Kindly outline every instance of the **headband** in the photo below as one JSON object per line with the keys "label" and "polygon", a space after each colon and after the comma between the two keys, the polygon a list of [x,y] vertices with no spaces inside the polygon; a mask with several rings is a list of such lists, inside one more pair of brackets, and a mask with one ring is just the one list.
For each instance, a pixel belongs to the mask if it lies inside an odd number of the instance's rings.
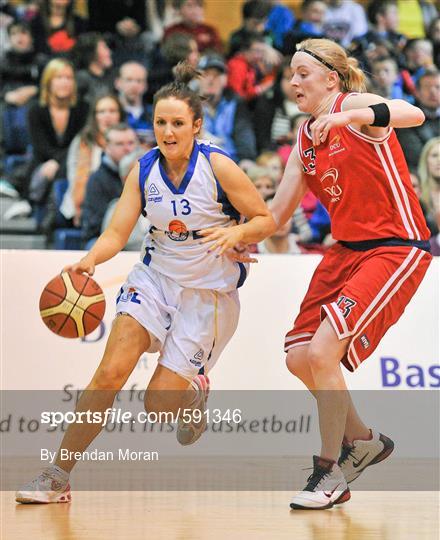
{"label": "headband", "polygon": [[333,66],[331,64],[315,53],[307,49],[300,49],[296,52],[303,52],[311,56],[317,60],[325,66],[332,71],[336,71],[336,72],[342,81],[345,82],[345,77]]}

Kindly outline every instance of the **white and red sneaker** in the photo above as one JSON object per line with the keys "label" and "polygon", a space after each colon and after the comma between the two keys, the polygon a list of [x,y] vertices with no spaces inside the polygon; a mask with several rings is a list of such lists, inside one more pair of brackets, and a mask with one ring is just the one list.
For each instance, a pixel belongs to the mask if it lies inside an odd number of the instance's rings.
{"label": "white and red sneaker", "polygon": [[195,398],[188,408],[194,411],[200,411],[200,414],[192,415],[190,421],[184,416],[178,418],[177,435],[177,439],[180,444],[185,446],[195,443],[201,436],[206,429],[207,421],[207,417],[205,413],[206,407],[206,402],[208,398],[210,387],[210,382],[208,376],[202,374],[198,374],[193,381],[192,384],[196,392]]}
{"label": "white and red sneaker", "polygon": [[340,456],[338,463],[348,483],[354,481],[367,467],[378,463],[386,459],[392,452],[394,448],[394,442],[383,434],[370,430],[372,435],[371,440],[355,440],[350,444],[343,442]]}
{"label": "white and red sneaker", "polygon": [[52,466],[44,469],[37,478],[22,486],[16,493],[16,501],[20,503],[66,503],[71,501],[71,496],[70,487],[68,479],[68,474],[64,472],[60,473]]}
{"label": "white and red sneaker", "polygon": [[350,499],[350,492],[345,478],[340,468],[336,462],[317,456],[313,456],[313,473],[309,476],[307,486],[294,497],[290,505],[291,509],[299,509],[318,510],[331,508],[336,504],[344,503]]}

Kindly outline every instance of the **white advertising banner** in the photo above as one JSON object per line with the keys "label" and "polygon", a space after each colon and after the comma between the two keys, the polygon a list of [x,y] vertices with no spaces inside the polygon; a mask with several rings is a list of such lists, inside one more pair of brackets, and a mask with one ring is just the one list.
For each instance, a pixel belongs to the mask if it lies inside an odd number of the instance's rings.
{"label": "white advertising banner", "polygon": [[[115,311],[115,298],[130,269],[138,260],[137,253],[121,253],[113,259],[99,266],[94,277],[104,290],[107,306],[103,324],[92,334],[83,339],[66,339],[53,334],[41,321],[39,311],[39,297],[44,287],[66,264],[75,262],[82,256],[81,252],[35,251],[2,250],[1,255],[1,317],[2,333],[1,356],[1,390],[59,390],[64,388],[81,389],[89,382],[101,358]],[[267,255],[259,257],[259,263],[252,266],[250,276],[240,291],[242,309],[238,330],[212,372],[212,387],[217,390],[286,390],[304,388],[286,369],[283,345],[285,332],[290,329],[313,272],[321,257],[310,255],[288,256]],[[346,380],[351,389],[367,390],[388,389],[431,389],[440,387],[439,344],[439,281],[440,261],[435,259],[418,291],[398,323],[392,327],[368,360],[354,374],[346,372]],[[156,355],[143,355],[124,388],[145,388],[156,364]]]}

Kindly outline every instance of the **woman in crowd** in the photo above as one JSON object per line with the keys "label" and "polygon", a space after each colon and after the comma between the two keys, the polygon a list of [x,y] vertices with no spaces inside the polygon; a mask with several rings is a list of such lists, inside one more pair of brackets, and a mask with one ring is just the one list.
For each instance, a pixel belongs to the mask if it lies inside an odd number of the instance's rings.
{"label": "woman in crowd", "polygon": [[59,54],[68,53],[76,43],[76,39],[79,35],[87,30],[87,21],[74,13],[74,4],[73,0],[42,0],[40,10],[38,15],[31,20],[31,28],[35,43],[36,52],[43,52],[49,54]]}
{"label": "woman in crowd", "polygon": [[60,210],[64,217],[68,220],[73,219],[74,225],[78,226],[80,222],[81,208],[85,193],[86,184],[91,174],[99,167],[105,142],[104,134],[109,127],[122,121],[124,117],[123,109],[117,97],[111,94],[99,96],[90,109],[87,123],[81,132],[73,140],[68,152],[67,161],[67,177],[69,184],[68,188],[64,196]]}
{"label": "woman in crowd", "polygon": [[46,65],[41,78],[39,102],[30,107],[28,119],[31,142],[33,149],[33,159],[30,167],[31,191],[29,195],[32,201],[40,204],[44,202],[54,178],[66,178],[66,159],[69,146],[76,135],[84,126],[87,115],[87,105],[77,100],[76,84],[73,66],[67,60],[57,58],[52,60]]}
{"label": "woman in crowd", "polygon": [[418,168],[418,172],[420,181],[421,195],[421,199],[425,206],[428,215],[431,222],[435,222],[434,216],[440,212],[440,137],[435,137],[428,141],[423,148],[419,161]]}

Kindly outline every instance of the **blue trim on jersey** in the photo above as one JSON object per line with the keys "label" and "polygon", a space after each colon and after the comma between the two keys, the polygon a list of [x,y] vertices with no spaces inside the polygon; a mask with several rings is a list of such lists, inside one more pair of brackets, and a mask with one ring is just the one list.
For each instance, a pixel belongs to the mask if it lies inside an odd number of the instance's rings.
{"label": "blue trim on jersey", "polygon": [[123,287],[121,287],[118,293],[116,300],[116,303],[117,305],[123,293]]}
{"label": "blue trim on jersey", "polygon": [[213,153],[218,153],[224,155],[233,161],[230,155],[225,151],[219,147],[205,144],[203,143],[199,143],[199,149],[202,154],[206,157],[210,164],[210,154]]}
{"label": "blue trim on jersey", "polygon": [[194,145],[190,158],[188,167],[186,172],[178,188],[175,186],[169,178],[160,160],[159,163],[159,167],[160,173],[164,182],[168,187],[173,194],[184,194],[194,173],[195,168],[197,161],[199,150],[199,146],[195,140]]}
{"label": "blue trim on jersey", "polygon": [[139,184],[141,196],[142,208],[142,213],[145,217],[145,208],[146,204],[145,191],[145,184],[148,177],[154,164],[159,157],[161,153],[157,147],[151,150],[139,159],[140,166],[139,179]]}
{"label": "blue trim on jersey", "polygon": [[222,205],[222,212],[226,215],[235,220],[239,224],[241,216],[239,212],[235,208],[229,200],[226,194],[223,190],[218,180],[216,178],[217,191],[218,195],[217,196],[217,202]]}
{"label": "blue trim on jersey", "polygon": [[238,280],[237,284],[237,288],[240,288],[244,283],[247,277],[247,273],[245,265],[243,263],[239,262],[238,264],[240,272],[239,280]]}
{"label": "blue trim on jersey", "polygon": [[146,266],[149,266],[152,257],[151,252],[152,251],[154,251],[155,247],[153,246],[151,247],[146,247],[145,250],[145,254],[142,261]]}
{"label": "blue trim on jersey", "polygon": [[205,156],[209,163],[215,179],[217,187],[217,202],[222,205],[222,212],[226,215],[235,220],[239,223],[241,215],[233,206],[229,200],[216,176],[212,167],[210,156],[211,153],[219,153],[226,156],[233,161],[231,157],[224,151],[218,147],[201,143],[199,146],[200,152]]}

